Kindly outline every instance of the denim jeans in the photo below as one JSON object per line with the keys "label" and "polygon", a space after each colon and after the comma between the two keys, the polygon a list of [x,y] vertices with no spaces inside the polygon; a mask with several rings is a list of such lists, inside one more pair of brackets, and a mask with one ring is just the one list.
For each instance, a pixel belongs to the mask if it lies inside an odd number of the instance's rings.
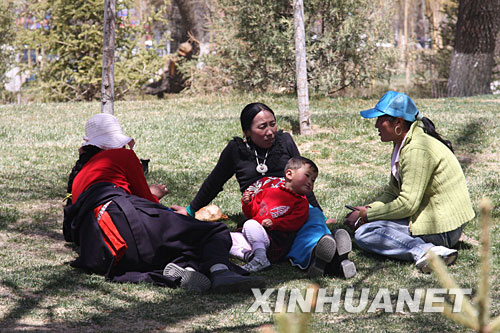
{"label": "denim jeans", "polygon": [[416,261],[422,257],[431,247],[438,245],[450,248],[456,244],[462,232],[464,225],[454,230],[445,233],[413,236],[409,232],[409,219],[393,220],[394,221],[385,220],[375,221],[364,224],[355,231],[355,242],[361,248],[367,251],[397,259],[409,261]]}

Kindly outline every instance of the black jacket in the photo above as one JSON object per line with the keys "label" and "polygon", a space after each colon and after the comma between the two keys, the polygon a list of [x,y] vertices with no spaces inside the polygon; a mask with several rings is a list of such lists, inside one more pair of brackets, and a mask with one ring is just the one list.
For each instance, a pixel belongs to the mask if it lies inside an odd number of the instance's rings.
{"label": "black jacket", "polygon": [[[210,203],[223,189],[224,184],[235,174],[242,193],[257,180],[265,176],[284,177],[284,169],[289,159],[295,156],[300,156],[300,153],[290,134],[280,130],[276,134],[274,145],[269,150],[266,164],[268,167],[268,171],[264,176],[256,171],[257,164],[254,149],[257,151],[259,162],[263,162],[266,154],[266,150],[257,147],[249,142],[250,150],[240,137],[235,137],[230,141],[222,152],[216,165],[212,171],[205,180],[194,199],[190,203],[191,208],[196,211]],[[313,206],[320,207],[313,193],[307,196],[309,203]]]}

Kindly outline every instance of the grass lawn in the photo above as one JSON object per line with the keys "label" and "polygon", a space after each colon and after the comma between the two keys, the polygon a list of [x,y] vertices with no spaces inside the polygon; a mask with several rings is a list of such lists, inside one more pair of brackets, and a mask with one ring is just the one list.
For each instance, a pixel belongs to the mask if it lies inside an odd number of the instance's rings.
{"label": "grass lawn", "polygon": [[[273,323],[273,314],[247,311],[255,299],[251,294],[216,295],[191,293],[178,289],[161,288],[145,284],[111,284],[98,275],[88,275],[71,268],[68,263],[77,256],[70,245],[64,242],[62,234],[62,210],[68,174],[77,158],[77,149],[81,145],[86,120],[101,110],[98,103],[2,105],[0,111],[0,330],[81,331],[158,331],[177,332],[188,331],[241,332],[256,331],[261,325]],[[311,100],[313,135],[306,137],[297,135],[298,117],[294,97],[269,95],[240,95],[223,97],[195,97],[177,96],[159,101],[117,102],[114,110],[125,132],[136,139],[136,152],[139,157],[151,159],[148,182],[166,184],[170,192],[161,202],[167,206],[173,204],[187,205],[216,162],[227,141],[241,134],[238,115],[245,104],[254,101],[263,101],[276,111],[279,126],[293,134],[302,154],[316,161],[320,170],[315,193],[327,216],[341,219],[347,212],[343,204],[359,205],[370,201],[388,180],[391,146],[380,142],[373,120],[363,120],[357,112],[375,105],[376,100],[319,98]],[[456,153],[464,169],[475,210],[483,195],[493,200],[491,314],[497,316],[500,312],[499,252],[500,190],[500,101],[495,95],[459,99],[417,99],[416,104],[423,113],[434,121],[439,131],[454,143]],[[405,311],[387,313],[383,311],[352,313],[346,311],[342,302],[338,311],[312,314],[311,331],[320,332],[343,331],[355,332],[466,331],[440,314],[417,312]],[[394,307],[399,289],[440,288],[435,276],[421,274],[409,263],[382,259],[355,248],[351,256],[359,272],[353,279],[320,278],[313,281],[327,290],[354,288],[356,300],[363,288],[369,288],[371,301],[381,287],[389,290]],[[461,287],[472,288],[473,299],[477,293],[478,247],[461,241],[458,262],[449,269]],[[262,273],[271,288],[306,288],[311,282],[301,271],[283,262]],[[232,229],[241,219],[238,184],[233,178],[214,201],[230,218],[228,224]],[[466,225],[465,232],[472,239],[479,239],[478,218]]]}

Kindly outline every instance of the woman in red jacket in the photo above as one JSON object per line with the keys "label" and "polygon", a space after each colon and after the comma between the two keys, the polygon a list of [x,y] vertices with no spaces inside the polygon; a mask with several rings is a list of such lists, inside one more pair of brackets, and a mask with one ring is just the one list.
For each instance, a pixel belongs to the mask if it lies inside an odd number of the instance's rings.
{"label": "woman in red jacket", "polygon": [[[72,171],[68,184],[68,192],[72,194],[72,202],[66,207],[63,228],[65,239],[80,246],[79,256],[71,265],[105,275],[108,280],[120,282],[127,281],[147,281],[174,287],[179,285],[183,288],[198,291],[212,290],[218,292],[240,291],[263,287],[263,278],[244,276],[229,269],[239,269],[229,262],[229,250],[231,246],[229,231],[224,223],[202,222],[188,216],[179,215],[158,202],[168,192],[164,185],[148,185],[139,160],[133,150],[134,140],[123,134],[117,119],[111,114],[97,114],[87,121],[85,142],[80,149],[80,157]],[[132,149],[125,149],[126,144]]]}

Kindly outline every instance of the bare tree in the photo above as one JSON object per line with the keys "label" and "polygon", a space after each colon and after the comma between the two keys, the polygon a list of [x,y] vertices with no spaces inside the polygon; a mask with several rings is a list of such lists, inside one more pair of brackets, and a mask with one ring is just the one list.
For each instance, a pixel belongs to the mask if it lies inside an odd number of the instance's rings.
{"label": "bare tree", "polygon": [[300,134],[311,134],[312,132],[311,127],[309,105],[307,75],[306,58],[305,39],[304,16],[303,0],[294,0],[294,18],[295,38],[296,60],[296,71],[297,91],[298,101]]}
{"label": "bare tree", "polygon": [[490,86],[492,71],[494,64],[494,53],[496,36],[499,28],[500,12],[500,0],[460,0],[454,51],[452,57],[450,69],[450,74],[448,82],[448,96],[470,96],[490,93]]}
{"label": "bare tree", "polygon": [[104,15],[103,53],[102,68],[101,106],[101,112],[112,114],[114,113],[114,62],[115,40],[115,24],[116,0],[105,0]]}

